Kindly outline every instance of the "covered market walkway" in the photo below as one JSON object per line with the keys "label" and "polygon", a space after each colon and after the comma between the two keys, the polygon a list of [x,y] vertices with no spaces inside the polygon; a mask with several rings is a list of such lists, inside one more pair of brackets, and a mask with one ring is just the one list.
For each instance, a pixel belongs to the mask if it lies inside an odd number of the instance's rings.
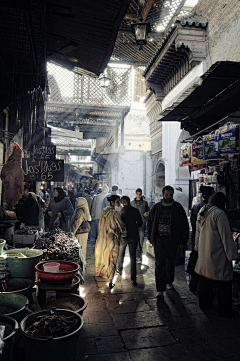
{"label": "covered market walkway", "polygon": [[95,277],[94,260],[94,242],[89,242],[88,247],[88,265],[86,273],[85,282],[80,291],[81,295],[85,297],[88,303],[87,309],[83,312],[84,324],[81,332],[78,355],[78,360],[97,361],[146,361],[151,360],[158,361],[201,361],[205,360],[218,361],[239,361],[240,357],[239,341],[240,337],[240,318],[225,318],[218,316],[216,306],[204,313],[199,309],[197,295],[190,292],[185,277],[183,264],[176,267],[175,290],[165,292],[165,299],[157,302],[155,297],[154,258],[150,256],[144,256],[142,265],[138,263],[138,287],[132,287],[130,280],[130,270],[129,257],[125,257],[125,272],[115,280],[115,287],[111,291],[106,285],[106,281],[99,277]]}

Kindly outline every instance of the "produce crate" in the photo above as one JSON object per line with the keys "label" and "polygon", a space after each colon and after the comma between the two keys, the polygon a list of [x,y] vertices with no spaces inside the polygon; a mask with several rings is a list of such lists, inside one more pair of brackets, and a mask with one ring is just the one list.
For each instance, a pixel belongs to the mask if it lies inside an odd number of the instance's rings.
{"label": "produce crate", "polygon": [[146,243],[146,252],[152,256],[155,257],[154,248],[152,244],[148,241]]}
{"label": "produce crate", "polygon": [[14,235],[12,237],[13,246],[15,246],[15,244],[28,245],[33,245],[34,241],[38,239],[39,237],[39,232],[35,230],[33,234],[22,234],[21,231],[16,231]]}

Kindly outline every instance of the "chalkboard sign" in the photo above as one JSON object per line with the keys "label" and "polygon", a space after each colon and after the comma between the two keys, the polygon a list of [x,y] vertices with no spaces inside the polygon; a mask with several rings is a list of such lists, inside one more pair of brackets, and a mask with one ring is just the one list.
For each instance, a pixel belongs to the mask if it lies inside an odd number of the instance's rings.
{"label": "chalkboard sign", "polygon": [[28,151],[24,151],[24,154],[26,158],[42,159],[44,160],[51,159],[55,159],[56,157],[56,146],[54,145],[37,145],[39,146],[34,146]]}
{"label": "chalkboard sign", "polygon": [[41,160],[37,159],[33,160],[34,159],[28,159],[24,158],[22,161],[22,166],[24,173],[24,179],[26,182],[33,181],[39,182],[42,181],[53,181],[60,182],[64,181],[64,160],[54,159],[56,160],[51,160],[47,159]]}

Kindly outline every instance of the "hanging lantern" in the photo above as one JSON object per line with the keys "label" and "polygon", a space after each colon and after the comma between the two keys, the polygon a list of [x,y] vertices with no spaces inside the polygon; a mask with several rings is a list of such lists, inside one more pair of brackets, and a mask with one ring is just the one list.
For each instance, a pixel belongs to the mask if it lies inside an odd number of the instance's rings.
{"label": "hanging lantern", "polygon": [[146,45],[147,43],[147,39],[148,33],[152,32],[151,31],[151,28],[149,23],[148,23],[138,22],[140,23],[132,24],[131,25],[133,34],[135,35],[135,39],[137,44],[138,45],[140,50],[142,49],[143,45]]}
{"label": "hanging lantern", "polygon": [[103,74],[101,75],[100,75],[99,79],[100,85],[101,87],[106,88],[110,85],[111,78],[110,78],[107,76]]}

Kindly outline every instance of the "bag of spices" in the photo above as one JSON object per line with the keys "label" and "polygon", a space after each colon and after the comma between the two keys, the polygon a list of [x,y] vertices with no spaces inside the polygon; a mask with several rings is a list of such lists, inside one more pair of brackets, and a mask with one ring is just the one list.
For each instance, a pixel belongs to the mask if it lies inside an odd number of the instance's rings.
{"label": "bag of spices", "polygon": [[191,161],[193,166],[197,165],[204,164],[206,163],[203,157],[203,143],[201,139],[200,141],[196,141],[192,143],[191,148]]}
{"label": "bag of spices", "polygon": [[191,145],[190,143],[186,143],[181,147],[180,162],[180,167],[188,165],[191,165]]}
{"label": "bag of spices", "polygon": [[218,152],[221,154],[227,154],[238,153],[239,151],[239,125],[237,124],[233,124],[227,123],[227,124],[220,128],[219,127],[218,146]]}
{"label": "bag of spices", "polygon": [[203,136],[203,148],[204,160],[210,160],[219,159],[221,158],[219,154],[215,151],[214,152],[215,142],[215,135],[214,133],[210,133],[210,134]]}

